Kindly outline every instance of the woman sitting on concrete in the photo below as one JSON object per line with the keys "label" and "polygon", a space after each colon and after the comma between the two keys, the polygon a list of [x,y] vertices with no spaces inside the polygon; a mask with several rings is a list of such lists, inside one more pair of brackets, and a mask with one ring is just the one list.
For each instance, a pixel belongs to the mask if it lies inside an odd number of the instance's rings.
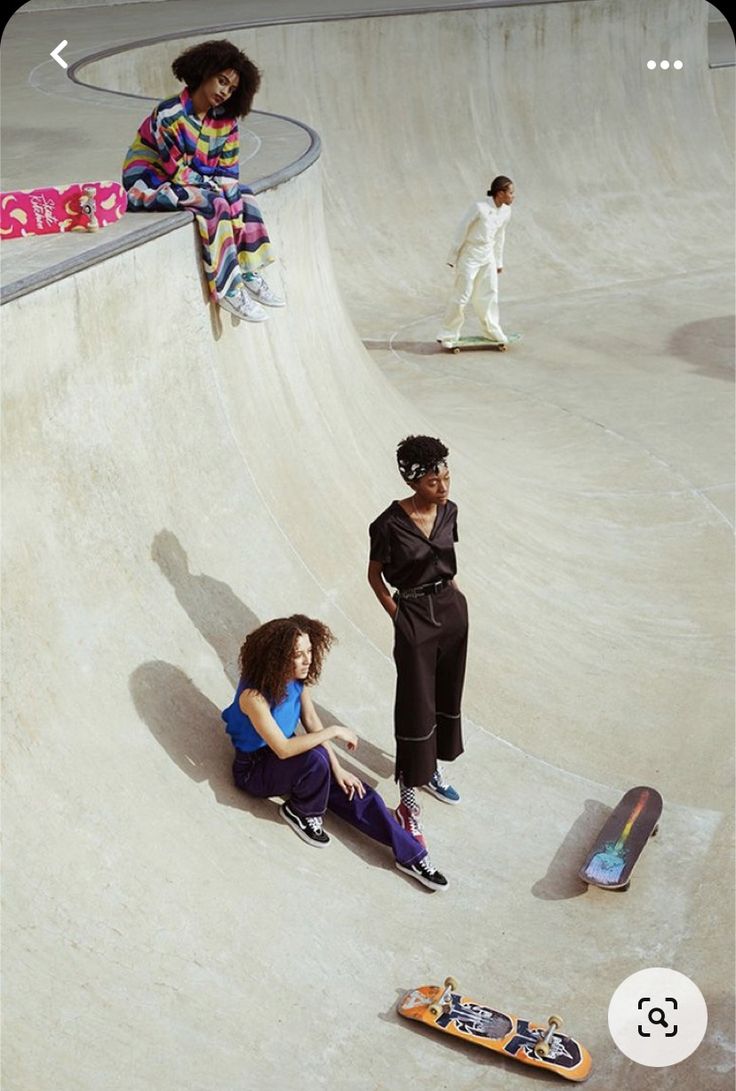
{"label": "woman sitting on concrete", "polygon": [[130,210],[170,211],[187,208],[194,213],[201,240],[204,269],[212,301],[247,321],[263,321],[268,316],[262,306],[284,306],[259,271],[274,260],[263,219],[249,189],[240,186],[238,118],[248,114],[260,82],[260,72],[250,59],[226,39],[203,42],[184,51],[172,64],[173,73],[186,84],[182,93],[159,104],[141,125],[124,161],[123,178]]}
{"label": "woman sitting on concrete", "polygon": [[[353,730],[337,725],[324,728],[317,714],[308,689],[318,681],[324,658],[335,638],[322,622],[299,615],[269,621],[248,635],[240,653],[241,678],[232,704],[221,714],[236,751],[232,774],[237,787],[256,797],[286,796],[279,814],[304,842],[320,848],[331,841],[322,824],[327,809],[393,850],[397,868],[432,890],[445,889],[448,881],[430,863],[426,849],[396,821],[377,792],[341,766],[330,740],[341,739],[350,751],[356,749],[359,741]],[[296,734],[300,721],[306,733]]]}

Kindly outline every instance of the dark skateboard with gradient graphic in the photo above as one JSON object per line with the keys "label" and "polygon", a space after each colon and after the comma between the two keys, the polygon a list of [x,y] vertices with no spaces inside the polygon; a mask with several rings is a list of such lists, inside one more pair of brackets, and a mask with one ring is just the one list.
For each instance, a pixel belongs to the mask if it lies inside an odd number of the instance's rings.
{"label": "dark skateboard with gradient graphic", "polygon": [[409,1019],[416,1020],[445,1033],[499,1053],[525,1064],[550,1071],[569,1080],[580,1082],[588,1078],[591,1068],[591,1057],[585,1047],[574,1039],[558,1032],[563,1022],[559,1016],[550,1016],[546,1025],[533,1023],[479,1004],[459,993],[457,984],[453,978],[446,978],[444,986],[429,985],[420,986],[406,994],[398,1004],[398,1013]]}
{"label": "dark skateboard with gradient graphic", "polygon": [[602,828],[583,866],[579,872],[579,877],[586,883],[607,889],[628,890],[632,870],[649,838],[656,834],[662,810],[662,797],[654,788],[640,786],[631,789],[625,794]]}

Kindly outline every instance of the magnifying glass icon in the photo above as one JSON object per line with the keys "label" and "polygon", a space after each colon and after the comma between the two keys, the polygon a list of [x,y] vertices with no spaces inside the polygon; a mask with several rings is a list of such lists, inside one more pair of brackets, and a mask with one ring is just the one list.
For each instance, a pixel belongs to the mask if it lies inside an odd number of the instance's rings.
{"label": "magnifying glass icon", "polygon": [[[664,1011],[661,1008],[655,1007],[648,1012],[648,1020],[653,1025],[659,1025],[667,1029],[669,1025],[666,1020]],[[655,1018],[655,1014],[659,1017]]]}

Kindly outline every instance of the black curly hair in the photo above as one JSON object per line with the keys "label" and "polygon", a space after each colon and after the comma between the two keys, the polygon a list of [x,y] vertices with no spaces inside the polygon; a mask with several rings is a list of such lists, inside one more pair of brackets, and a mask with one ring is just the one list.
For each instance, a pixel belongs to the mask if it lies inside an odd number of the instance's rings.
{"label": "black curly hair", "polygon": [[261,73],[254,63],[232,43],[224,40],[210,40],[188,48],[175,59],[172,65],[173,74],[185,83],[190,92],[195,92],[202,82],[219,73],[233,68],[238,74],[239,82],[237,87],[222,105],[223,114],[230,117],[245,117],[250,111],[253,99],[261,84]]}
{"label": "black curly hair", "polygon": [[415,465],[434,469],[447,460],[449,449],[438,439],[423,435],[415,436],[405,437],[397,446],[396,456],[402,476],[405,476],[405,468]]}
{"label": "black curly hair", "polygon": [[279,704],[285,697],[287,683],[293,675],[296,643],[300,635],[308,635],[311,644],[312,658],[308,674],[304,681],[306,685],[313,685],[319,680],[324,659],[335,640],[333,633],[324,623],[303,615],[296,614],[286,618],[278,618],[265,623],[248,635],[240,651],[239,661],[241,680],[247,681],[248,687],[261,692],[271,705]]}

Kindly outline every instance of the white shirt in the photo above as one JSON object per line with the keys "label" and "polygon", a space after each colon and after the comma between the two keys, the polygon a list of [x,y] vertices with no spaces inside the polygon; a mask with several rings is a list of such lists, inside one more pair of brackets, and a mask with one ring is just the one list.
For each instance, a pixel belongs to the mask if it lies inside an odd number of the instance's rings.
{"label": "white shirt", "polygon": [[503,267],[503,250],[506,226],[511,216],[511,205],[502,204],[497,207],[493,198],[489,197],[484,200],[476,202],[470,207],[457,230],[447,260],[449,264],[455,265],[460,256],[469,258],[477,263],[488,263],[494,260],[497,268]]}

